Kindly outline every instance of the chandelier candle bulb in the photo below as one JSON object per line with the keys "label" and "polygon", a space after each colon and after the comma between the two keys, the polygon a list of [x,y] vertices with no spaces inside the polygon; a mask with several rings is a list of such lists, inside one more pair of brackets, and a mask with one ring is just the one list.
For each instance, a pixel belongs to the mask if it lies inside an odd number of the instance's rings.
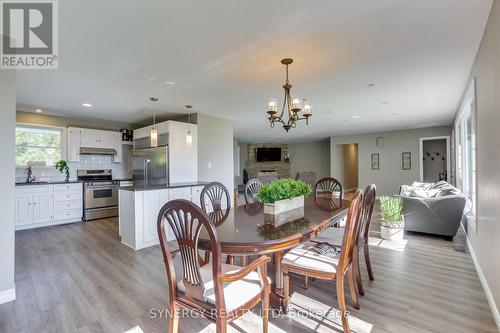
{"label": "chandelier candle bulb", "polygon": [[305,100],[303,101],[304,107],[303,106],[304,111],[304,115],[308,114],[309,116],[312,112],[312,107],[309,101]]}
{"label": "chandelier candle bulb", "polygon": [[268,112],[277,112],[277,99],[275,98],[270,98],[268,104]]}
{"label": "chandelier candle bulb", "polygon": [[302,102],[301,97],[296,95],[292,97],[292,109],[293,111],[298,110],[300,111]]}

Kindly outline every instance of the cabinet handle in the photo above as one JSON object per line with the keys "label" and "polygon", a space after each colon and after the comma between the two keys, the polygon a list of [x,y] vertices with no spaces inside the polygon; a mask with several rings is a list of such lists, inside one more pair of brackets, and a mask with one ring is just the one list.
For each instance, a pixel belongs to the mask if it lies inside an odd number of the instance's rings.
{"label": "cabinet handle", "polygon": [[37,203],[38,202],[33,202],[33,205],[36,205]]}
{"label": "cabinet handle", "polygon": [[32,205],[33,204],[29,202],[28,205]]}

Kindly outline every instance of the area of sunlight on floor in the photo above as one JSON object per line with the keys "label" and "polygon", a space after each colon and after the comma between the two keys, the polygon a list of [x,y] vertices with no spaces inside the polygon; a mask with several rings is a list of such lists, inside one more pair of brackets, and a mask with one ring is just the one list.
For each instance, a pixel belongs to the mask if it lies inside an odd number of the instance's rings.
{"label": "area of sunlight on floor", "polygon": [[[340,316],[337,308],[328,305],[318,301],[298,292],[293,292],[292,294],[290,307],[292,311],[294,310],[301,313],[289,317],[301,325],[310,329],[314,332],[342,332],[342,325]],[[369,333],[373,330],[373,325],[353,316],[349,316],[349,320],[351,331],[358,333]],[[304,308],[301,304],[308,304],[308,308]]]}
{"label": "area of sunlight on floor", "polygon": [[139,327],[141,326],[136,326],[132,328],[122,333],[144,333],[144,331]]}
{"label": "area of sunlight on floor", "polygon": [[396,241],[392,241],[386,240],[379,238],[369,237],[369,246],[377,247],[387,249],[393,250],[401,252],[404,252],[408,241],[404,239],[402,240]]}

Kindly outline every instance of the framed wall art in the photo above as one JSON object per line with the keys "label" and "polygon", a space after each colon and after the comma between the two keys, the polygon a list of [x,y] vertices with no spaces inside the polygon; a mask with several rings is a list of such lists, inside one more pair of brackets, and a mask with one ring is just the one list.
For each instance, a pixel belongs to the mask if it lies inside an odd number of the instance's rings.
{"label": "framed wall art", "polygon": [[402,155],[402,169],[405,170],[411,170],[411,152],[403,152]]}
{"label": "framed wall art", "polygon": [[372,153],[371,156],[371,169],[374,170],[379,170],[379,153]]}

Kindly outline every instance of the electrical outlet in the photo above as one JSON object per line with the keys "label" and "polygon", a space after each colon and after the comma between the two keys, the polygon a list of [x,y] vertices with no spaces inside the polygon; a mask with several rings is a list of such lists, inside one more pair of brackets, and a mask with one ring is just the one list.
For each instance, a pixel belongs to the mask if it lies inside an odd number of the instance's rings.
{"label": "electrical outlet", "polygon": [[208,168],[210,169],[212,167],[212,163],[210,162],[208,162]]}

